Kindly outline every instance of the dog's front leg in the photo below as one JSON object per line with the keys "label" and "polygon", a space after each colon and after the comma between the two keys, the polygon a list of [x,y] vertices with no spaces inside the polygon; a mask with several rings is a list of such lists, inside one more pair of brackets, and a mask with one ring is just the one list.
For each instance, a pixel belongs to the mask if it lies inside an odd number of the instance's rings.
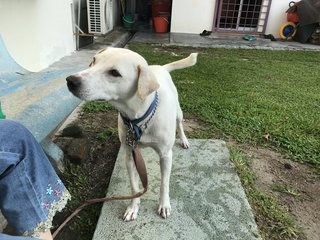
{"label": "dog's front leg", "polygon": [[171,209],[169,193],[170,176],[171,172],[172,164],[172,149],[171,149],[165,153],[160,154],[160,159],[161,177],[160,198],[158,212],[162,217],[166,219],[170,215]]}
{"label": "dog's front leg", "polygon": [[[135,194],[139,192],[139,178],[132,154],[132,150],[129,147],[120,145],[122,146],[121,147],[125,152],[125,157],[126,165],[130,181],[132,192],[132,194]],[[124,221],[131,221],[136,219],[138,215],[139,208],[140,202],[140,198],[136,198],[132,200],[131,204],[127,207],[126,212],[125,212],[123,217]]]}

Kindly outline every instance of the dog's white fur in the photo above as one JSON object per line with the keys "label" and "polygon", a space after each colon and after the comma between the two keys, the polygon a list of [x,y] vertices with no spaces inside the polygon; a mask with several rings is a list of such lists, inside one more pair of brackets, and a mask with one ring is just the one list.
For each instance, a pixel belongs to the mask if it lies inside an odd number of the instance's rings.
{"label": "dog's white fur", "polygon": [[[69,90],[76,96],[84,100],[105,100],[110,102],[121,113],[130,119],[135,119],[141,117],[147,110],[154,99],[155,91],[158,91],[159,100],[155,114],[144,131],[138,146],[141,147],[151,147],[159,154],[161,170],[161,179],[160,198],[158,212],[163,218],[167,218],[170,214],[171,208],[169,194],[169,184],[172,162],[172,150],[175,140],[176,128],[182,141],[183,147],[188,148],[189,144],[184,132],[182,124],[183,115],[179,104],[177,91],[169,73],[174,70],[180,69],[194,65],[197,60],[197,53],[192,53],[189,57],[163,66],[155,65],[148,65],[146,61],[143,57],[136,53],[127,49],[113,48],[108,48],[98,52],[95,56],[89,68],[67,78]],[[121,150],[125,152],[125,159],[133,193],[139,192],[139,180],[135,166],[132,157],[131,150],[126,144],[126,136],[127,128],[124,124],[122,119],[119,114],[118,121],[118,126],[119,136],[121,143]],[[129,221],[137,218],[140,202],[140,198],[135,198],[128,207],[124,215],[124,220]]]}

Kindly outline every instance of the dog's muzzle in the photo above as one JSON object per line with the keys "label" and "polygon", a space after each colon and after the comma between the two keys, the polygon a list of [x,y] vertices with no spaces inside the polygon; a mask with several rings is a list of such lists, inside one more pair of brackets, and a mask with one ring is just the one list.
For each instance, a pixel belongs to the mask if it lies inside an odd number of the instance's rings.
{"label": "dog's muzzle", "polygon": [[73,93],[74,94],[76,94],[79,90],[81,86],[81,77],[75,76],[76,75],[71,75],[66,78],[67,84],[69,91]]}

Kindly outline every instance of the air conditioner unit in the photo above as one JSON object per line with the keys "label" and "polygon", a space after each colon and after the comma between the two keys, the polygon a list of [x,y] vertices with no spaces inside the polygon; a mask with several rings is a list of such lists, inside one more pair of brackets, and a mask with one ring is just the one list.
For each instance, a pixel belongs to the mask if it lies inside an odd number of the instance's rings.
{"label": "air conditioner unit", "polygon": [[112,30],[113,28],[113,0],[87,0],[88,21],[88,25],[89,33],[96,34],[105,34]]}

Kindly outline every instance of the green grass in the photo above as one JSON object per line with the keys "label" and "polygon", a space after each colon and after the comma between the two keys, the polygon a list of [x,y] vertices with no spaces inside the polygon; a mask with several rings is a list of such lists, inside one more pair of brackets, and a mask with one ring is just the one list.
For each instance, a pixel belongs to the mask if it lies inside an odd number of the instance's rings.
{"label": "green grass", "polygon": [[82,109],[84,112],[85,113],[90,113],[103,112],[111,109],[112,107],[108,102],[102,101],[88,101],[90,102],[86,102]]}
{"label": "green grass", "polygon": [[[282,152],[285,156],[298,161],[310,164],[319,170],[320,164],[320,58],[320,52],[251,50],[237,49],[210,49],[174,47],[163,47],[158,45],[134,44],[129,47],[144,56],[150,64],[162,64],[177,60],[187,56],[190,52],[199,52],[198,61],[196,66],[171,73],[178,90],[181,105],[185,114],[196,116],[208,127],[201,135],[208,138],[218,132],[231,137],[240,142],[262,145]],[[268,141],[262,136],[267,133],[270,135]]]}
{"label": "green grass", "polygon": [[[67,207],[67,212],[69,216],[75,209],[83,204],[87,200],[88,196],[88,189],[91,189],[92,187],[91,183],[88,178],[88,173],[84,166],[82,165],[67,164],[66,169],[63,180],[67,185],[70,193],[72,197],[72,201],[69,201]],[[91,239],[96,226],[96,223],[99,217],[101,209],[102,204],[96,204],[82,210],[67,226],[69,228],[74,232],[78,233],[78,239]],[[99,195],[103,197],[104,191],[100,190],[102,191],[94,193]]]}
{"label": "green grass", "polygon": [[104,131],[97,133],[97,139],[98,139],[104,142],[105,141],[111,136],[116,135],[117,135],[118,130],[116,129],[118,128],[108,128],[104,130]]}
{"label": "green grass", "polygon": [[272,184],[271,187],[272,190],[275,191],[288,194],[293,196],[296,197],[301,195],[297,190],[292,187],[286,185]]}

